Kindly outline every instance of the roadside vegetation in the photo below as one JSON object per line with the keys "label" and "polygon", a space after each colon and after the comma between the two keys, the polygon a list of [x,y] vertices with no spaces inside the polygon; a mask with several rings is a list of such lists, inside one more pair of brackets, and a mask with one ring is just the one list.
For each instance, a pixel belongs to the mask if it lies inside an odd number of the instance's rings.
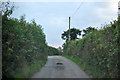
{"label": "roadside vegetation", "polygon": [[90,27],[82,31],[85,33],[82,35],[83,37],[82,39],[76,40],[77,39],[73,40],[68,41],[68,39],[63,45],[63,56],[64,56],[72,60],[78,64],[84,71],[94,78],[116,78],[118,77],[118,73],[119,69],[118,68],[119,64],[118,59],[119,54],[118,54],[120,51],[120,20],[120,16],[118,19],[112,22],[111,21],[109,25],[104,25],[104,26],[101,30],[93,29]]}
{"label": "roadside vegetation", "polygon": [[28,22],[25,20],[25,16],[21,16],[20,19],[15,18],[11,18],[10,16],[13,12],[15,8],[11,5],[9,5],[10,3],[8,2],[6,3],[2,3],[3,8],[2,13],[2,77],[5,78],[29,78],[35,73],[40,70],[42,66],[44,66],[47,60],[47,56],[52,54],[58,54],[55,52],[59,52],[58,50],[47,45],[45,37],[45,33],[44,35],[42,27],[41,25],[37,25],[34,19],[30,22]]}
{"label": "roadside vegetation", "polygon": [[59,55],[63,54],[62,53],[59,49],[49,46],[48,45],[47,53],[48,51],[48,56]]}

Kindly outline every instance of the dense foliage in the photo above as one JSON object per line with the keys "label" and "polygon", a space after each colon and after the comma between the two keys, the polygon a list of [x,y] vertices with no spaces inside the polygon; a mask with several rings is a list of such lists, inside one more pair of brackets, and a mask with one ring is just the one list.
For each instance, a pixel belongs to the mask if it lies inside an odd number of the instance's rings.
{"label": "dense foliage", "polygon": [[83,37],[94,31],[98,30],[96,29],[91,27],[87,27],[89,28],[83,29],[84,34],[82,35]]}
{"label": "dense foliage", "polygon": [[[77,37],[81,35],[81,31],[80,30],[75,28],[71,28],[70,31],[70,40],[75,40],[80,38]],[[63,32],[61,37],[62,39],[67,41],[69,38],[69,30]]]}
{"label": "dense foliage", "polygon": [[48,52],[49,54],[56,51],[57,52],[58,50],[54,48],[51,49],[49,46],[47,46],[45,38],[45,34],[43,33],[42,26],[36,24],[35,20],[32,20],[32,22],[26,22],[25,17],[26,16],[21,16],[21,18],[20,19],[12,18],[9,16],[12,14],[13,10],[13,6],[10,7],[8,2],[5,6],[6,7],[3,11],[2,18],[2,60],[2,74],[4,79],[4,77],[11,78],[26,78],[32,76],[35,72],[39,71],[39,69],[46,63]]}
{"label": "dense foliage", "polygon": [[[2,25],[2,47],[3,45],[2,50],[3,66],[3,76],[9,77],[10,76],[14,76],[14,71],[22,71],[22,68],[29,66],[30,66],[37,63],[37,62],[41,63],[42,61],[43,63],[45,62],[47,58],[47,54],[45,50],[45,49],[47,45],[45,43],[45,36],[42,30],[40,25],[36,25],[35,21],[32,21],[32,23],[26,23],[26,22],[23,18],[23,16],[20,20],[16,19],[6,18],[7,19],[6,21],[4,17],[3,16]],[[26,72],[24,69],[23,72],[25,71]],[[20,69],[18,70],[16,69]]]}
{"label": "dense foliage", "polygon": [[56,55],[61,55],[62,53],[60,50],[50,46],[49,45],[47,51],[49,56]]}
{"label": "dense foliage", "polygon": [[102,78],[107,77],[111,78],[114,77],[118,77],[118,54],[120,51],[120,46],[119,48],[120,40],[120,18],[118,18],[117,22],[116,20],[110,23],[112,24],[108,25],[105,25],[103,29],[97,31],[97,30],[94,31],[90,33],[83,38],[79,40],[75,41],[70,41],[64,44],[64,47],[63,52],[65,56],[70,56],[77,59],[78,63],[84,67],[86,67],[86,69],[85,70],[89,72],[89,74],[93,76],[93,77],[97,77]]}

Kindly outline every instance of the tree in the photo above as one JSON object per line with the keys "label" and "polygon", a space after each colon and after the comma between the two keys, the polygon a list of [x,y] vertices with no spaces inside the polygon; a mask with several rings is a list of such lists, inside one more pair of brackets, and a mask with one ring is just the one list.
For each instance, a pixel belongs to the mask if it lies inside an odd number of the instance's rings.
{"label": "tree", "polygon": [[[70,30],[70,40],[75,40],[80,38],[77,37],[81,35],[81,31],[79,29],[73,28],[71,29]],[[69,30],[63,32],[61,37],[62,39],[67,41],[69,38]]]}
{"label": "tree", "polygon": [[10,2],[5,2],[7,3],[3,2],[2,3],[2,8],[3,6],[2,11],[2,16],[7,17],[9,17],[13,12],[13,11],[15,8],[14,4],[10,4]]}
{"label": "tree", "polygon": [[83,37],[94,31],[98,30],[96,29],[91,27],[87,27],[89,28],[83,29],[84,34],[82,35]]}

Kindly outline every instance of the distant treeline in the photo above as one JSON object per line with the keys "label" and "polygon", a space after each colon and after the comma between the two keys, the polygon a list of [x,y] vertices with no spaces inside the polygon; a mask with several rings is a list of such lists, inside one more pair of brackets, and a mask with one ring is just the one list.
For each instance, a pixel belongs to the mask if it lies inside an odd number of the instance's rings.
{"label": "distant treeline", "polygon": [[49,56],[56,55],[61,55],[63,53],[61,51],[53,47],[49,46],[48,45],[48,50],[47,51]]}
{"label": "distant treeline", "polygon": [[118,70],[119,62],[119,57],[118,53],[120,53],[120,17],[116,20],[112,22],[108,25],[105,25],[102,29],[91,32],[87,35],[86,35],[81,39],[77,40],[67,41],[63,46],[63,52],[65,56],[69,56],[73,58],[73,59],[76,58],[78,62],[78,64],[82,65],[83,69],[95,78],[109,78],[118,77],[119,68]]}
{"label": "distant treeline", "polygon": [[4,7],[2,17],[2,74],[3,78],[27,78],[31,77],[34,73],[40,70],[42,66],[46,63],[47,59],[47,56],[53,54],[59,54],[55,52],[60,52],[57,49],[49,47],[46,43],[45,34],[43,33],[42,26],[36,24],[35,20],[33,20],[30,22],[26,22],[25,17],[26,16],[21,16],[20,19],[12,18],[9,16],[12,14],[14,6],[9,6],[9,2],[3,4]]}

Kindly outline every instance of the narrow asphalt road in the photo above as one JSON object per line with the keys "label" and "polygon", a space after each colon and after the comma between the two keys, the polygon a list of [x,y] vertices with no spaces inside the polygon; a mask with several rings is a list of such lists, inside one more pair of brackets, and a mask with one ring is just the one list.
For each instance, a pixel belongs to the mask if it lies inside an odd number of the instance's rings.
{"label": "narrow asphalt road", "polygon": [[[32,76],[32,78],[89,78],[89,77],[80,67],[70,60],[64,57],[60,56],[48,56],[48,60],[46,64],[39,72]],[[56,64],[57,63],[59,64]]]}

